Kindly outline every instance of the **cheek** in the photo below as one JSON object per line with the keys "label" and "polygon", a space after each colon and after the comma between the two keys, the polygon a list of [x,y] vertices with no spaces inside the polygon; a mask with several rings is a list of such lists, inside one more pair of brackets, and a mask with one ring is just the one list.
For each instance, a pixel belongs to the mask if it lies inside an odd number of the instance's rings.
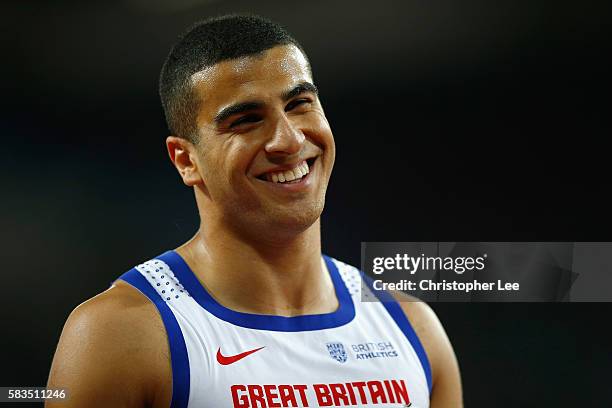
{"label": "cheek", "polygon": [[239,185],[245,182],[249,169],[253,162],[258,150],[251,145],[244,135],[236,135],[227,141],[215,154],[215,158],[210,162],[214,164],[208,169],[212,177],[221,179],[223,183],[233,185]]}
{"label": "cheek", "polygon": [[309,113],[307,120],[304,120],[302,127],[303,131],[307,133],[313,141],[320,147],[328,152],[335,152],[335,144],[333,134],[326,118],[322,112],[316,111]]}
{"label": "cheek", "polygon": [[251,140],[250,142],[248,135],[236,136],[235,140],[225,157],[229,164],[231,162],[231,169],[227,169],[236,177],[245,176],[253,163],[258,152],[257,148]]}

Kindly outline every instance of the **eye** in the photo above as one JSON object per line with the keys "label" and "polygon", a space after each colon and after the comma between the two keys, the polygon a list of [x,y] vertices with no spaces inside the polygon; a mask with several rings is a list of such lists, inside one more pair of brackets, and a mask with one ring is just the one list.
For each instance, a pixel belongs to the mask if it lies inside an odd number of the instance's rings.
{"label": "eye", "polygon": [[239,118],[231,123],[230,126],[232,128],[243,124],[250,123],[254,123],[258,122],[262,119],[259,115],[255,114],[248,114]]}
{"label": "eye", "polygon": [[303,99],[297,99],[290,102],[286,105],[285,110],[286,112],[294,109],[299,106],[310,104],[312,102],[310,99],[306,98],[301,98]]}

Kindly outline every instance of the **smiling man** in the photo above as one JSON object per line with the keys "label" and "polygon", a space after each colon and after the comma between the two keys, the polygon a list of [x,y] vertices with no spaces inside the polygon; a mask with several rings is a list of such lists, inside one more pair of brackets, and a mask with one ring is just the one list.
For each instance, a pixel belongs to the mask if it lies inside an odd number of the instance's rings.
{"label": "smiling man", "polygon": [[67,319],[50,373],[49,387],[69,389],[69,400],[47,406],[82,407],[312,407],[321,406],[398,407],[458,407],[462,406],[459,373],[453,350],[436,316],[421,302],[361,302],[360,271],[321,253],[320,218],[335,157],[334,139],[314,84],[310,64],[301,46],[279,26],[256,16],[225,16],[196,24],[175,44],[161,72],[160,93],[171,135],[166,140],[169,156],[185,184],[193,189],[201,220],[200,230],[188,243],[141,264],[121,276],[110,289],[79,306]]}

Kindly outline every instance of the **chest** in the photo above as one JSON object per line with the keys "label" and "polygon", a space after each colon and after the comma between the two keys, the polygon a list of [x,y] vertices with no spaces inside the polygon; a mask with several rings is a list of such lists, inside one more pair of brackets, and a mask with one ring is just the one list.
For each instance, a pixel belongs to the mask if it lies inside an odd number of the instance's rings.
{"label": "chest", "polygon": [[378,407],[428,406],[428,393],[427,384],[417,356],[401,331],[396,328],[393,321],[382,315],[374,317],[363,312],[347,325],[323,330],[284,332],[246,329],[204,316],[195,320],[185,331],[191,374],[190,406],[239,407],[304,407],[343,406]]}

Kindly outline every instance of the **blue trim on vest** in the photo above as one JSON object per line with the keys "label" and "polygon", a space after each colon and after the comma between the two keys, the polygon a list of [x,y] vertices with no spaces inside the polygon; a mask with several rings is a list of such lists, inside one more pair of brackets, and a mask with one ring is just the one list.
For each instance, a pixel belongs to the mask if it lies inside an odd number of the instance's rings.
{"label": "blue trim on vest", "polygon": [[423,368],[426,378],[430,394],[432,390],[432,379],[430,363],[424,348],[405,313],[397,301],[391,294],[386,291],[378,291],[373,288],[373,279],[361,272],[362,278],[364,282],[370,290],[379,300],[391,316],[402,331],[412,346],[418,357]]}
{"label": "blue trim on vest", "polygon": [[[178,279],[200,306],[218,318],[238,326],[252,329],[287,332],[312,331],[337,327],[344,325],[352,321],[355,316],[355,308],[351,296],[334,263],[331,258],[323,256],[335,288],[336,295],[339,302],[339,308],[334,312],[323,314],[305,315],[290,317],[254,314],[239,312],[229,309],[218,303],[206,290],[180,255],[174,251],[168,251],[156,258],[168,264]],[[248,279],[248,273],[244,276]]]}
{"label": "blue trim on vest", "polygon": [[188,404],[190,388],[190,370],[187,350],[183,335],[175,316],[167,304],[143,276],[135,267],[118,278],[134,287],[147,297],[157,308],[160,314],[166,330],[168,338],[170,351],[173,383],[171,408],[187,408]]}

